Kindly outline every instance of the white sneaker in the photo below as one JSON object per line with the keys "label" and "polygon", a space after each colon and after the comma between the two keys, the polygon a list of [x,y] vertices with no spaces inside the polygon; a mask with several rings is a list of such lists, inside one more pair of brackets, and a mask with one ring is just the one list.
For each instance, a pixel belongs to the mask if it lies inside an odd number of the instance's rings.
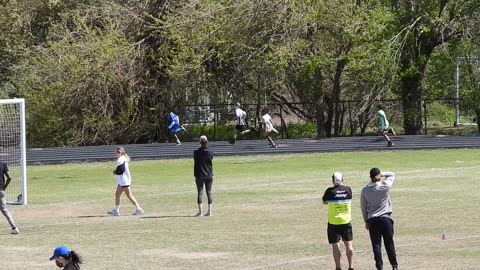
{"label": "white sneaker", "polygon": [[19,234],[20,232],[18,228],[13,229],[11,230],[11,234]]}
{"label": "white sneaker", "polygon": [[120,215],[119,211],[117,211],[113,209],[112,211],[107,212],[107,214],[114,216],[119,216]]}
{"label": "white sneaker", "polygon": [[142,209],[138,209],[132,214],[137,216],[139,215],[142,215],[144,212],[144,210]]}

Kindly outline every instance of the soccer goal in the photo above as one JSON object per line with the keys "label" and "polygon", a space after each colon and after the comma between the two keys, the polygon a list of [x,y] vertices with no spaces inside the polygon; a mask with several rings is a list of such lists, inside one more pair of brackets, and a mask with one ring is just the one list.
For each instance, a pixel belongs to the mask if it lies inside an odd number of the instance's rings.
{"label": "soccer goal", "polygon": [[25,123],[25,99],[5,99],[0,101],[0,161],[6,163],[8,167],[10,176],[13,178],[6,190],[6,199],[8,204],[18,204],[27,205],[27,189],[26,166],[26,146]]}

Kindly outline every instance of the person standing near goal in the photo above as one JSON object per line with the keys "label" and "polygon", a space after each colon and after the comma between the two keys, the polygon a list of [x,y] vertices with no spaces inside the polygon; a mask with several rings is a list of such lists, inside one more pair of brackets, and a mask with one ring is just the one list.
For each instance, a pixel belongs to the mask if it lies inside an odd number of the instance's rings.
{"label": "person standing near goal", "polygon": [[262,123],[263,121],[265,131],[265,135],[269,143],[270,147],[274,148],[277,147],[277,146],[273,140],[272,137],[274,132],[278,134],[278,132],[275,128],[272,118],[269,114],[269,109],[265,107],[265,108],[262,109]]}
{"label": "person standing near goal", "polygon": [[133,215],[140,215],[144,213],[144,210],[142,209],[133,195],[130,187],[131,183],[131,176],[129,168],[129,163],[130,159],[123,147],[117,147],[115,153],[117,158],[116,165],[116,169],[113,170],[113,172],[116,176],[117,182],[117,187],[115,195],[115,202],[114,209],[107,213],[114,216],[120,216],[119,206],[120,208],[120,197],[122,193],[125,193],[127,197],[136,208],[136,209]]}
{"label": "person standing near goal", "polygon": [[[8,167],[6,163],[0,161],[0,210],[5,217],[9,223],[11,227],[11,234],[19,234],[19,229],[17,228],[12,216],[9,211],[7,207],[6,200],[5,196],[6,196],[5,190],[6,190],[11,181],[11,176],[10,176]],[[6,181],[5,179],[6,176]]]}
{"label": "person standing near goal", "polygon": [[197,150],[194,151],[194,174],[197,190],[197,194],[198,212],[195,216],[202,216],[202,205],[203,189],[205,185],[205,187],[208,200],[208,209],[204,216],[212,216],[212,206],[213,200],[212,196],[213,174],[213,166],[212,162],[213,158],[213,153],[208,147],[208,140],[206,136],[202,135],[199,140],[200,146]]}
{"label": "person standing near goal", "polygon": [[353,245],[353,234],[351,222],[352,219],[351,214],[351,209],[352,191],[350,187],[343,185],[343,175],[339,172],[335,172],[332,176],[332,181],[333,187],[327,188],[322,198],[323,204],[328,204],[328,217],[327,234],[329,243],[332,245],[332,249],[336,270],[341,270],[341,253],[339,243],[341,239],[345,246],[348,263],[348,270],[353,270],[353,258],[354,254]]}

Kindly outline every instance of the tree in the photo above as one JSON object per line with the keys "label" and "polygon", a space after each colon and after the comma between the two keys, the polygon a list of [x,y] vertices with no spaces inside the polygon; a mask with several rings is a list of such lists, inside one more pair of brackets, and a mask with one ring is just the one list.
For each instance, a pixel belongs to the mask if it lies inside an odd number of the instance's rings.
{"label": "tree", "polygon": [[473,0],[456,1],[442,0],[430,0],[426,1],[392,1],[392,6],[393,12],[398,20],[398,33],[394,36],[393,41],[398,44],[397,60],[399,68],[397,74],[399,83],[398,88],[399,93],[402,99],[404,120],[404,129],[406,134],[420,134],[422,127],[422,100],[423,94],[422,83],[428,62],[436,48],[445,43],[460,39],[469,30],[465,27],[473,20],[477,20],[476,16],[480,8],[480,2]]}

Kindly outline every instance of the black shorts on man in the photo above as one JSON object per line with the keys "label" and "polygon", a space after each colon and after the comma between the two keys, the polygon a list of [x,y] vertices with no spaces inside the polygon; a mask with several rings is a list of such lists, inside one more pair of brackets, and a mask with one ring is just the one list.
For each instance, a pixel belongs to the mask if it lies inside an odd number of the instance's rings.
{"label": "black shorts on man", "polygon": [[328,240],[330,244],[334,244],[339,242],[340,240],[345,241],[352,241],[353,239],[353,234],[352,227],[351,223],[339,225],[334,225],[329,223],[327,229]]}

